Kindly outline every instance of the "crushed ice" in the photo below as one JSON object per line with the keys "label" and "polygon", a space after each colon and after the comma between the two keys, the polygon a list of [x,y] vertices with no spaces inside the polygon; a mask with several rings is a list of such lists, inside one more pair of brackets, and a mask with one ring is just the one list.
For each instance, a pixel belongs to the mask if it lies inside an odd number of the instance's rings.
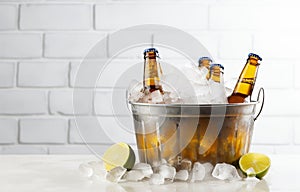
{"label": "crushed ice", "polygon": [[[187,159],[183,159],[179,165],[177,165],[177,169],[170,164],[166,160],[158,162],[155,167],[150,165],[146,163],[136,163],[132,169],[128,170],[125,168],[120,166],[114,168],[109,171],[106,171],[103,166],[102,162],[93,161],[87,163],[83,163],[78,167],[81,176],[88,178],[93,181],[101,181],[105,180],[116,183],[121,182],[134,182],[145,181],[152,185],[161,185],[167,182],[181,181],[182,182],[201,182],[215,180],[235,181],[242,180],[241,174],[239,174],[239,170],[232,165],[224,163],[219,163],[214,166],[208,162],[203,164],[198,162],[193,163]],[[260,181],[254,177],[247,177],[243,179],[243,180],[249,189],[254,186]],[[246,171],[251,175],[253,172],[252,168]]]}
{"label": "crushed ice", "polygon": [[[204,104],[227,103],[227,99],[228,93],[232,92],[232,88],[224,87],[224,83],[223,80],[221,83],[217,83],[211,80],[212,79],[207,80],[206,76],[209,71],[206,67],[200,68],[192,64],[190,64],[185,66],[179,71],[183,74],[178,74],[168,73],[163,75],[161,82],[164,92],[162,93],[158,90],[154,91],[149,94],[145,94],[143,91],[143,84],[137,81],[131,82],[130,86],[127,89],[127,96],[128,100],[134,103],[167,104],[176,103]],[[230,82],[225,85],[232,86]],[[178,82],[178,79],[181,79],[182,83]]]}

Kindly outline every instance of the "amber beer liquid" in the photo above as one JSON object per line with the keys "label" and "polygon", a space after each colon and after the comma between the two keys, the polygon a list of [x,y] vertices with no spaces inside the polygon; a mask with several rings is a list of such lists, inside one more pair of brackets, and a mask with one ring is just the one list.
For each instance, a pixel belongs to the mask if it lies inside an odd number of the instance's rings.
{"label": "amber beer liquid", "polygon": [[158,60],[159,59],[159,55],[158,51],[154,48],[149,48],[144,51],[144,79],[143,77],[144,92],[147,94],[152,92],[158,90],[162,93],[163,93],[163,90],[160,81],[162,73],[162,70],[160,64]]}
{"label": "amber beer liquid", "polygon": [[258,68],[259,64],[260,65],[259,61],[263,61],[259,55],[253,53],[249,53],[247,61],[241,73],[238,81],[231,96],[228,97],[228,102],[231,103],[243,103],[248,96],[251,96],[254,86],[256,79]]}

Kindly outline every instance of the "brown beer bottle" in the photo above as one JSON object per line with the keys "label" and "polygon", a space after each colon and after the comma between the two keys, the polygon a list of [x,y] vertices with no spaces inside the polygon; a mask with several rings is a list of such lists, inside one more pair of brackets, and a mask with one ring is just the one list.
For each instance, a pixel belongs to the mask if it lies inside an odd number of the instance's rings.
{"label": "brown beer bottle", "polygon": [[201,71],[201,68],[206,67],[208,71],[207,76],[206,74],[206,79],[209,80],[210,78],[210,67],[212,60],[210,57],[201,57],[200,59],[199,57],[198,63],[198,67]]}
{"label": "brown beer bottle", "polygon": [[145,50],[144,51],[144,73],[143,84],[144,88],[143,92],[146,94],[148,94],[157,90],[159,90],[163,95],[163,90],[160,81],[162,73],[161,67],[159,61],[159,55],[158,51],[154,48],[149,48]]}
{"label": "brown beer bottle", "polygon": [[228,97],[228,103],[243,103],[247,97],[251,95],[253,90],[256,79],[258,68],[259,64],[260,65],[259,61],[262,61],[262,59],[259,55],[252,53],[251,52],[248,56],[247,62],[244,67],[240,75],[233,92],[231,96]]}

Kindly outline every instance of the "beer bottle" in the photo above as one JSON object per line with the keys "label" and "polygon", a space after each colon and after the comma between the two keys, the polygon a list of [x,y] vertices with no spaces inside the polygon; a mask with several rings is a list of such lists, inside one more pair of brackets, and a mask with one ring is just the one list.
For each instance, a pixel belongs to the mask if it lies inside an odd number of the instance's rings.
{"label": "beer bottle", "polygon": [[163,95],[163,91],[162,86],[160,81],[162,73],[161,67],[159,61],[159,55],[158,51],[154,48],[149,48],[144,50],[144,68],[143,87],[144,87],[143,92],[146,94],[148,94],[157,90],[159,90]]}
{"label": "beer bottle", "polygon": [[206,68],[208,71],[206,77],[207,80],[209,80],[210,76],[210,67],[212,60],[210,57],[202,57],[200,58],[199,58],[198,62],[198,66],[199,70],[202,70]]}
{"label": "beer bottle", "polygon": [[224,67],[220,64],[212,64],[210,68],[210,73],[211,75],[209,81],[209,86],[211,93],[211,102],[214,103],[227,103],[227,101],[225,89],[223,76],[224,72]]}
{"label": "beer bottle", "polygon": [[259,61],[262,61],[262,58],[258,55],[253,53],[249,53],[247,61],[240,75],[233,92],[231,96],[228,97],[228,102],[231,103],[243,103],[247,97],[251,95],[253,90],[256,79],[258,68],[259,64],[260,65]]}

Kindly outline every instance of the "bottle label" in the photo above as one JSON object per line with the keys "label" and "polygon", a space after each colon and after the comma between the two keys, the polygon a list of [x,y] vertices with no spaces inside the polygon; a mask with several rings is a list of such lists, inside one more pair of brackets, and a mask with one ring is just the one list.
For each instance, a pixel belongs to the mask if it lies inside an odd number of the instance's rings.
{"label": "bottle label", "polygon": [[240,82],[243,83],[244,83],[248,84],[253,85],[255,81],[254,78],[242,78]]}
{"label": "bottle label", "polygon": [[237,85],[236,90],[236,92],[241,93],[239,94],[249,95],[251,94],[254,84],[255,80],[254,78],[242,78]]}
{"label": "bottle label", "polygon": [[152,85],[159,85],[160,79],[161,78],[155,77],[153,78],[149,78],[145,79],[145,85],[149,86]]}

